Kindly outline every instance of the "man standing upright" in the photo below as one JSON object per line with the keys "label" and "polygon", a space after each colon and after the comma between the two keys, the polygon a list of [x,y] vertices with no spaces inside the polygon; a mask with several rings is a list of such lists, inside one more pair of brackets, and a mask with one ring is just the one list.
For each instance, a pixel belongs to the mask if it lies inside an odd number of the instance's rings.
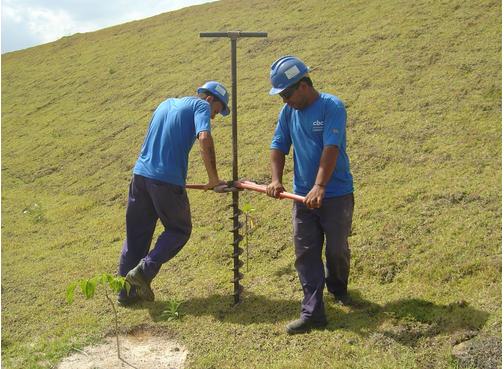
{"label": "man standing upright", "polygon": [[[282,181],[285,157],[289,152],[292,144],[294,148],[294,192],[305,197],[304,203],[293,202],[293,230],[296,260],[295,265],[304,293],[304,298],[302,302],[300,318],[288,324],[286,328],[289,334],[302,333],[327,325],[323,297],[324,284],[337,301],[347,305],[349,299],[347,290],[350,261],[350,252],[347,240],[351,230],[354,203],[353,190],[353,180],[349,166],[349,159],[346,152],[346,108],[340,99],[327,93],[320,93],[315,89],[308,73],[309,69],[301,60],[293,56],[284,56],[275,61],[271,66],[270,77],[272,85],[270,95],[280,94],[285,104],[280,113],[271,146],[272,181],[267,187],[267,195],[277,198],[284,189]],[[324,268],[322,257],[324,238],[326,242],[325,255],[326,263]]]}
{"label": "man standing upright", "polygon": [[[219,179],[216,167],[216,160],[210,122],[219,112],[224,116],[229,114],[228,102],[229,96],[224,86],[217,82],[211,80],[197,90],[198,96],[167,99],[160,104],[153,114],[140,154],[133,171],[133,177],[130,184],[126,217],[126,237],[119,260],[119,275],[125,276],[132,288],[128,295],[124,289],[118,296],[118,302],[123,305],[128,305],[141,300],[154,301],[154,294],[151,288],[151,282],[160,270],[161,266],[175,256],[188,241],[192,229],[190,209],[185,186],[188,167],[188,155],[197,137],[208,176],[207,189],[217,190],[224,182]],[[158,238],[153,249],[149,250],[156,224],[159,218],[165,230]]]}

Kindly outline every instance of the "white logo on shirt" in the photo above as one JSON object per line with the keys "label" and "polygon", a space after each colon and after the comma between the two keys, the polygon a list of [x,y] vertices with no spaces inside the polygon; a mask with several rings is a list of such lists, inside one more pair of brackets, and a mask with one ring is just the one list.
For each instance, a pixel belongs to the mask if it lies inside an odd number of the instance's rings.
{"label": "white logo on shirt", "polygon": [[317,120],[312,123],[312,131],[315,132],[322,132],[324,128],[324,121],[321,121]]}

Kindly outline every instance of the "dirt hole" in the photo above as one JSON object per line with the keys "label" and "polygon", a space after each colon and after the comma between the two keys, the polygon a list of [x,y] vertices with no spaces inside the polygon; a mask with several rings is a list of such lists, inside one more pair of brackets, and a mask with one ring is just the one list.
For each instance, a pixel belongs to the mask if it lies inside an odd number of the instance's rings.
{"label": "dirt hole", "polygon": [[160,333],[153,333],[144,328],[139,328],[119,336],[120,342],[121,357],[126,363],[120,360],[117,356],[117,348],[115,335],[107,337],[104,343],[87,347],[80,350],[75,349],[73,353],[62,361],[55,369],[114,369],[125,368],[148,369],[183,369],[186,358],[188,352],[182,345]]}

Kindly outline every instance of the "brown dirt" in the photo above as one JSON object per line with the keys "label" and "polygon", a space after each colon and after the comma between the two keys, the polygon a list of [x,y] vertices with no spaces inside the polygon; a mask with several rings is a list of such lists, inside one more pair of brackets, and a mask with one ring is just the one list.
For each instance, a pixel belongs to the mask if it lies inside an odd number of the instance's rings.
{"label": "brown dirt", "polygon": [[126,334],[120,335],[120,341],[121,357],[126,363],[117,358],[117,353],[116,336],[111,336],[106,338],[105,342],[99,345],[90,346],[80,350],[75,349],[73,354],[64,359],[55,369],[113,369],[126,368],[149,369],[183,369],[186,357],[188,352],[185,348],[176,342],[159,334],[153,334],[147,330],[136,330]]}

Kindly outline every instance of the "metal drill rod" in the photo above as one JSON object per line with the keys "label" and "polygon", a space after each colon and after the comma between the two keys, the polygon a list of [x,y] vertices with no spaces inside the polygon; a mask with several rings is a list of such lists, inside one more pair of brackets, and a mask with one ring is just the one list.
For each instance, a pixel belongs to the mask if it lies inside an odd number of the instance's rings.
{"label": "metal drill rod", "polygon": [[[237,38],[231,36],[231,59],[232,81],[232,127],[233,169],[232,171],[233,181],[238,180],[238,158],[237,125],[237,83],[236,50]],[[233,280],[234,286],[234,302],[235,304],[239,303],[241,290],[239,282],[243,277],[239,271],[240,263],[239,257],[233,257],[233,268],[234,276]],[[237,216],[233,220],[233,236],[235,241],[233,254],[239,253],[239,248],[240,236],[239,232],[240,224]],[[233,213],[235,214],[239,214],[239,193],[234,191],[232,195]]]}
{"label": "metal drill rod", "polygon": [[[237,73],[236,50],[238,38],[247,37],[267,37],[267,33],[263,32],[252,32],[230,31],[228,32],[201,32],[199,37],[226,37],[230,38],[231,44],[231,66],[232,88],[232,136],[233,154],[232,165],[233,181],[238,181],[238,160],[237,107]],[[242,226],[238,219],[241,212],[239,208],[239,193],[236,191],[232,193],[233,221],[233,250],[233,268],[234,276],[233,280],[234,286],[234,303],[237,304],[240,302],[240,295],[243,289],[239,282],[244,276],[238,271],[242,264],[238,256],[244,251],[239,246],[240,241],[244,238],[239,234],[239,230]]]}

